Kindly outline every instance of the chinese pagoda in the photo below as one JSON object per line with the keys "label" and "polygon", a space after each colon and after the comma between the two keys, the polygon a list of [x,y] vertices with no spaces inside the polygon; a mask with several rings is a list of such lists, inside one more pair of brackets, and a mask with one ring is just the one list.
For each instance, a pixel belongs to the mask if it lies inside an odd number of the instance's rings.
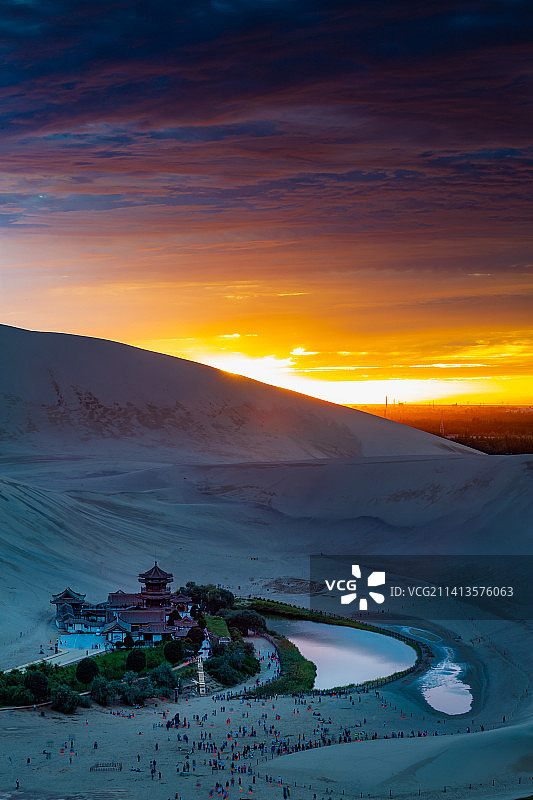
{"label": "chinese pagoda", "polygon": [[188,615],[192,605],[192,599],[181,593],[173,593],[169,587],[173,580],[173,574],[163,571],[155,561],[154,566],[146,572],[139,574],[138,579],[141,584],[141,592],[127,593],[121,590],[110,593],[106,602],[95,604],[85,603],[85,594],[79,594],[68,587],[62,592],[52,596],[51,603],[56,605],[56,625],[61,631],[103,634],[109,643],[121,642],[129,632],[134,641],[145,643],[153,643],[186,636],[190,629],[198,624]]}

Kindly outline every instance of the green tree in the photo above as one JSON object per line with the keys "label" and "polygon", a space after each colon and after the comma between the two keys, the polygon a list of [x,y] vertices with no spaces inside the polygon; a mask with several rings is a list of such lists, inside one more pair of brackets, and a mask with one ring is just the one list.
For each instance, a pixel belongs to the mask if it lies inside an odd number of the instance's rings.
{"label": "green tree", "polygon": [[22,685],[12,685],[0,688],[0,705],[7,706],[27,706],[34,702],[34,697],[31,692]]}
{"label": "green tree", "polygon": [[152,682],[146,678],[139,678],[136,672],[131,671],[126,673],[123,680],[119,683],[120,698],[125,704],[134,706],[143,704],[145,699],[154,695],[156,690]]}
{"label": "green tree", "polygon": [[243,636],[241,632],[238,628],[231,626],[228,627],[228,628],[232,641],[243,642]]}
{"label": "green tree", "polygon": [[42,672],[38,670],[28,670],[24,677],[24,685],[32,694],[35,700],[39,702],[44,700],[48,697],[49,687],[49,682],[47,676]]}
{"label": "green tree", "polygon": [[247,679],[251,676],[256,674],[260,669],[259,663],[253,654],[253,645],[251,651],[248,643],[236,642],[225,646],[221,652],[205,662],[205,667],[206,671],[222,684],[227,686],[234,685]]}
{"label": "green tree", "polygon": [[168,664],[164,663],[150,671],[150,679],[153,684],[158,690],[162,690],[169,693],[176,685],[176,676]]}
{"label": "green tree", "polygon": [[146,654],[141,650],[131,650],[128,654],[126,661],[126,669],[131,670],[138,673],[146,668]]}
{"label": "green tree", "polygon": [[78,664],[76,670],[76,678],[86,686],[99,674],[99,667],[94,658],[83,658]]}
{"label": "green tree", "polygon": [[179,611],[175,609],[169,615],[168,619],[168,623],[170,626],[174,626],[176,621],[178,621],[181,617],[180,613]]}
{"label": "green tree", "polygon": [[220,614],[226,621],[228,625],[239,629],[243,635],[247,634],[249,629],[257,632],[266,631],[266,622],[264,618],[254,610],[246,609],[238,611],[228,611],[222,610]]}
{"label": "green tree", "polygon": [[135,643],[134,642],[133,638],[130,632],[127,632],[125,637],[124,640],[124,647],[128,649],[132,649],[133,648]]}
{"label": "green tree", "polygon": [[220,588],[214,588],[209,590],[207,595],[206,602],[207,609],[210,614],[215,614],[222,608],[232,608],[234,604],[235,598],[234,594],[228,590]]}
{"label": "green tree", "polygon": [[184,656],[184,649],[181,640],[173,639],[166,643],[164,647],[164,655],[168,662],[174,665],[182,660]]}
{"label": "green tree", "polygon": [[214,584],[205,585],[199,585],[193,582],[189,581],[185,587],[181,587],[180,591],[192,599],[193,604],[203,608],[207,599],[207,596],[210,590],[215,588]]}
{"label": "green tree", "polygon": [[185,638],[184,645],[188,650],[192,650],[196,654],[200,649],[204,639],[204,631],[200,627],[196,626],[191,628]]}
{"label": "green tree", "polygon": [[91,698],[99,704],[105,706],[116,696],[117,692],[116,682],[106,680],[102,675],[97,675],[93,681],[91,689]]}
{"label": "green tree", "polygon": [[75,711],[79,704],[79,695],[69,687],[63,684],[61,684],[52,688],[51,692],[52,708],[65,713],[71,713]]}
{"label": "green tree", "polygon": [[219,682],[226,686],[234,685],[242,680],[242,674],[237,669],[233,667],[227,662],[223,662],[216,674],[216,677]]}

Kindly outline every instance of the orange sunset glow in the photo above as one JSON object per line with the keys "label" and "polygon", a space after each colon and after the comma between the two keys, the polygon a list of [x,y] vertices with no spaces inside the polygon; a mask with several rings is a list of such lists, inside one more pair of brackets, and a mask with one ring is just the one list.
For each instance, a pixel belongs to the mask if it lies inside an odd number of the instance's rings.
{"label": "orange sunset glow", "polygon": [[13,85],[3,88],[4,152],[0,197],[2,321],[10,325],[102,337],[189,359],[344,404],[417,401],[530,403],[533,393],[532,149],[527,87],[530,61],[517,18],[505,14],[489,25],[442,9],[388,9],[387,26],[369,3],[364,26],[355,7],[330,4],[314,17],[278,4],[251,4],[249,11],[212,6],[208,23],[185,4],[182,17],[159,23],[148,34],[135,15],[106,26],[105,47],[91,32],[96,20],[85,8],[72,28],[41,28],[14,9]]}

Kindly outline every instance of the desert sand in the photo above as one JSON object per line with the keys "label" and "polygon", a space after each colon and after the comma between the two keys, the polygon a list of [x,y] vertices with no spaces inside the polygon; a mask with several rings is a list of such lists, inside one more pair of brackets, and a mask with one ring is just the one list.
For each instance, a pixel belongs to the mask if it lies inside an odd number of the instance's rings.
{"label": "desert sand", "polygon": [[[282,697],[259,699],[209,697],[171,702],[159,698],[142,709],[92,707],[69,717],[46,709],[44,717],[33,711],[2,712],[2,786],[7,790],[20,782],[21,789],[11,796],[26,798],[94,797],[169,798],[208,798],[216,783],[230,781],[229,798],[245,795],[263,799],[283,796],[283,787],[289,787],[293,800],[328,797],[412,797],[441,797],[444,787],[450,797],[524,797],[532,781],[533,727],[520,719],[527,711],[515,712],[516,721],[502,727],[488,713],[451,718],[431,712],[406,695],[401,682],[375,691],[334,696]],[[278,754],[277,747],[293,749],[306,741],[321,746],[288,755]],[[122,762],[122,771],[91,771],[92,765]],[[262,639],[255,643],[266,664],[271,646]],[[336,743],[349,732],[352,741],[364,733],[378,740]],[[167,729],[166,722],[179,713],[182,727]],[[214,772],[208,762],[216,758],[224,768]],[[217,748],[217,753],[198,748],[203,741]],[[242,755],[245,746],[253,746],[253,754]],[[152,778],[151,763],[156,758],[156,772]],[[246,773],[235,771],[245,765]],[[188,760],[189,771],[182,774]],[[240,757],[232,761],[232,753]]]}
{"label": "desert sand", "polygon": [[[3,560],[0,584],[2,618],[0,668],[9,668],[38,658],[40,645],[53,637],[51,595],[68,585],[98,602],[114,589],[133,590],[138,573],[157,561],[174,574],[175,588],[189,580],[220,583],[243,595],[271,596],[306,606],[310,553],[531,553],[533,506],[531,456],[488,457],[409,428],[187,362],[107,342],[55,334],[38,334],[2,327],[1,370],[0,546]],[[264,781],[265,770],[292,782],[291,800],[349,796],[418,796],[418,790],[453,797],[518,797],[532,792],[531,623],[494,622],[484,626],[464,621],[444,624],[450,641],[470,668],[467,676],[475,697],[471,715],[456,720],[429,710],[414,679],[387,686],[380,698],[364,695],[355,707],[345,698],[323,698],[319,706],[335,733],[365,717],[371,733],[427,730],[448,735],[343,743],[255,763],[257,797],[283,796],[282,787]],[[179,757],[177,733],[151,727],[166,707],[173,716],[174,705],[136,711],[135,721],[94,708],[71,719],[48,712],[0,712],[3,749],[0,787],[11,793],[17,778],[22,782],[18,797],[64,796],[156,798],[207,797],[217,778],[204,773],[175,782]],[[277,711],[234,703],[232,714],[248,713],[256,726],[263,712],[282,736],[311,735],[314,716],[289,698],[276,699]],[[122,760],[122,773],[89,773],[94,761]],[[158,741],[163,777],[153,781],[147,768]],[[195,715],[210,714],[216,702],[200,699],[187,704]],[[218,710],[211,727],[197,729],[223,737],[227,731]],[[60,754],[60,746],[75,737],[77,756]],[[401,720],[398,709],[408,712],[409,719]],[[143,773],[129,771],[142,763]],[[98,759],[91,748],[98,741]]]}

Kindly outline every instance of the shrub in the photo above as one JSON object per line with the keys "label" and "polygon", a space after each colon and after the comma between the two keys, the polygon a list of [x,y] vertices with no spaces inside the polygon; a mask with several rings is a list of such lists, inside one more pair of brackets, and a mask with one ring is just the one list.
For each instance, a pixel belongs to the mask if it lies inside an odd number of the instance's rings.
{"label": "shrub", "polygon": [[225,647],[225,645],[219,642],[215,642],[212,646],[210,652],[211,657],[217,657],[222,655],[224,651]]}
{"label": "shrub", "polygon": [[29,705],[34,702],[34,698],[31,692],[22,685],[13,685],[0,688],[0,704],[6,706],[22,706]]}
{"label": "shrub", "polygon": [[133,648],[135,643],[134,642],[132,635],[128,632],[125,637],[124,640],[124,647],[128,649],[132,649]]}
{"label": "shrub", "polygon": [[216,614],[220,608],[233,607],[235,597],[229,590],[221,588],[217,588],[214,584],[200,585],[190,581],[184,587],[180,587],[180,591],[189,596],[192,600],[194,605],[199,607],[202,611],[206,611],[211,614]]}
{"label": "shrub", "polygon": [[242,674],[227,662],[222,662],[222,663],[216,672],[216,679],[222,684],[226,686],[232,686],[242,681]]}
{"label": "shrub", "polygon": [[184,656],[184,650],[182,642],[179,640],[174,639],[166,643],[164,647],[164,655],[168,662],[174,665],[182,660]]}
{"label": "shrub", "polygon": [[143,651],[134,649],[129,652],[126,661],[126,670],[132,670],[137,673],[138,673],[146,668],[146,655]]}
{"label": "shrub", "polygon": [[179,620],[181,617],[180,611],[174,610],[169,614],[168,621],[168,625],[171,626],[175,625],[175,622]]}
{"label": "shrub", "polygon": [[235,598],[234,594],[228,590],[220,588],[212,589],[208,592],[206,602],[207,609],[211,614],[215,614],[222,608],[232,608],[234,604]]}
{"label": "shrub", "polygon": [[66,713],[71,713],[75,711],[79,704],[79,695],[67,686],[61,683],[60,685],[53,687],[51,691],[52,707],[54,709]]}
{"label": "shrub", "polygon": [[97,675],[93,681],[91,689],[91,698],[99,704],[104,706],[108,704],[117,694],[115,682],[111,682],[107,680],[101,675]]}
{"label": "shrub", "polygon": [[155,688],[169,693],[176,685],[177,678],[168,664],[162,664],[150,671],[150,679]]}
{"label": "shrub", "polygon": [[204,631],[196,625],[195,627],[191,628],[188,633],[183,642],[184,647],[186,651],[191,652],[195,654],[199,652],[204,639]]}
{"label": "shrub", "polygon": [[235,627],[231,626],[228,629],[232,641],[241,642],[243,642],[243,636],[239,629]]}
{"label": "shrub", "polygon": [[24,677],[24,685],[31,693],[35,701],[47,700],[49,689],[49,682],[47,676],[42,672],[38,670],[28,670]]}
{"label": "shrub", "polygon": [[205,663],[205,668],[207,672],[223,685],[227,686],[231,686],[243,681],[260,671],[260,666],[258,661],[250,652],[248,645],[241,643],[231,643],[225,647],[221,654],[209,659]]}
{"label": "shrub", "polygon": [[247,634],[249,629],[257,632],[266,631],[266,622],[264,618],[255,611],[246,609],[238,611],[222,609],[220,615],[224,617],[229,626],[238,628],[243,635]]}
{"label": "shrub", "polygon": [[195,626],[190,629],[187,635],[186,639],[195,644],[201,645],[204,640],[204,630],[198,626]]}
{"label": "shrub", "polygon": [[86,686],[99,674],[99,666],[93,658],[83,658],[78,664],[76,670],[76,678]]}
{"label": "shrub", "polygon": [[118,688],[122,702],[130,706],[142,705],[147,698],[155,695],[156,689],[150,680],[146,678],[139,678],[135,672],[130,671],[126,673],[123,681],[118,684]]}

